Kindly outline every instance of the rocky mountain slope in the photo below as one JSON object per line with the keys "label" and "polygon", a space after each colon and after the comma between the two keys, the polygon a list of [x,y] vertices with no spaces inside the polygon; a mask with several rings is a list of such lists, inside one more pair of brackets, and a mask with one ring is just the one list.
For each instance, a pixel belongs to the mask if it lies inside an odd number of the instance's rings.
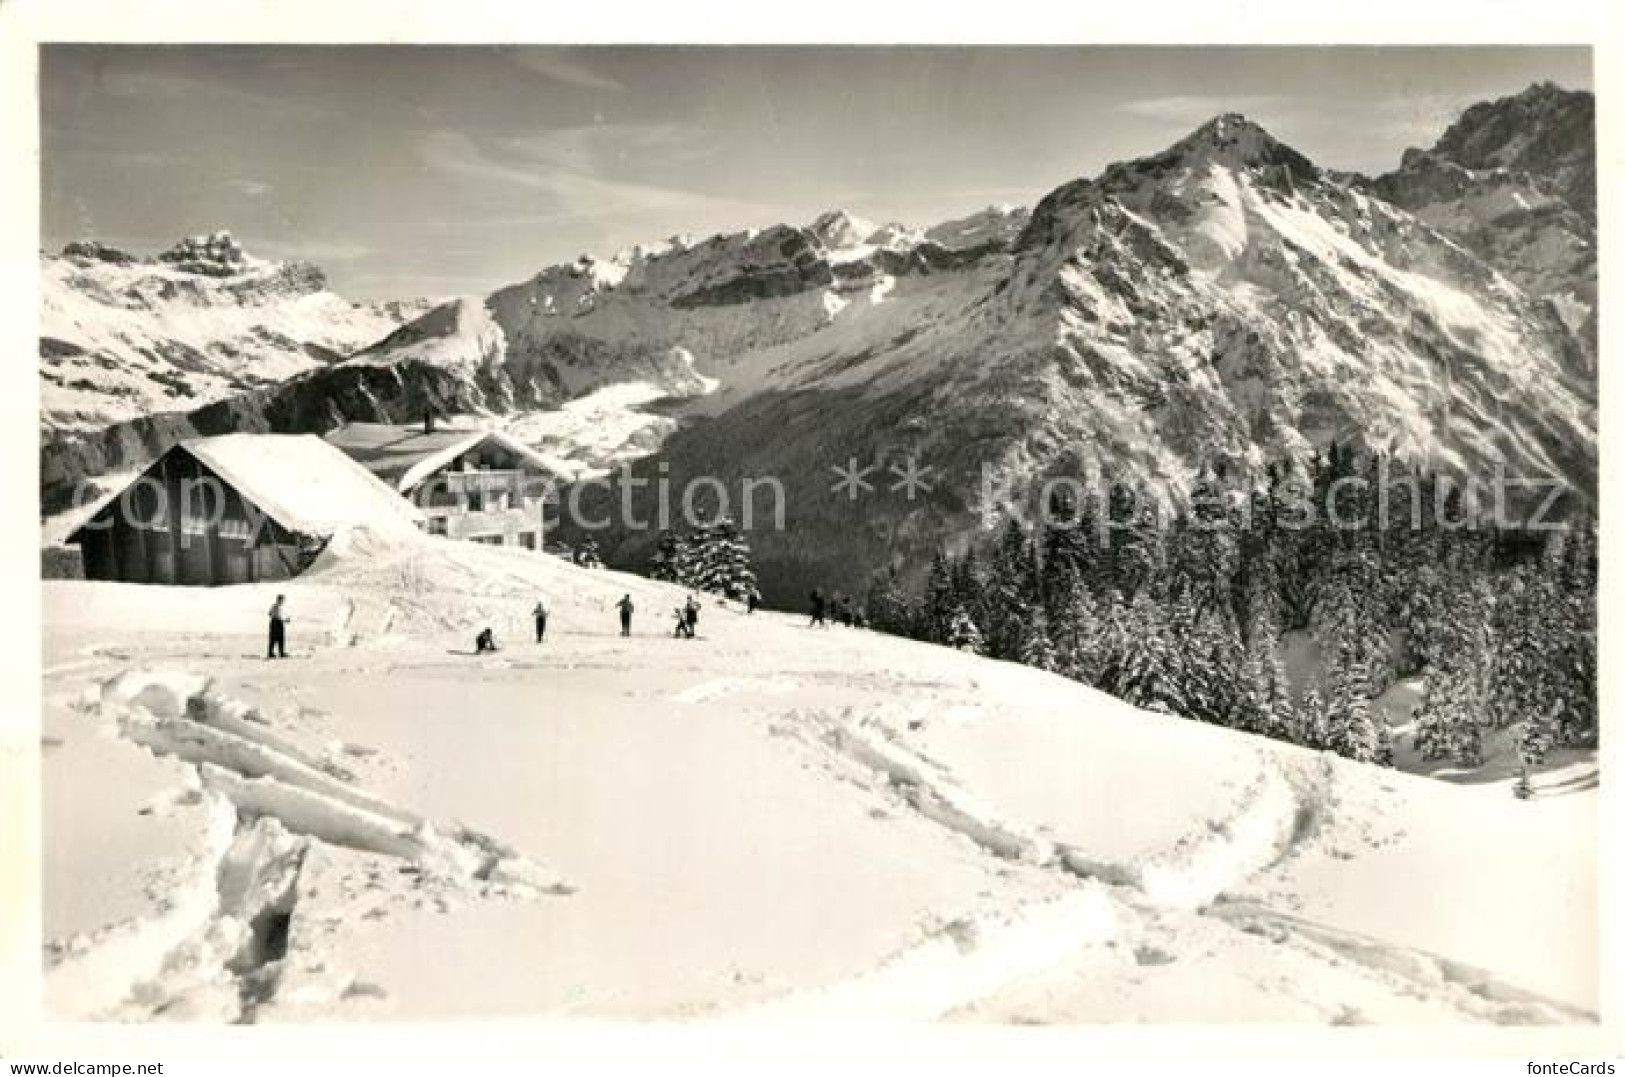
{"label": "rocky mountain slope", "polygon": [[1408,149],[1399,168],[1373,181],[1372,190],[1454,238],[1534,296],[1545,299],[1595,361],[1597,333],[1596,176],[1594,97],[1590,92],[1567,91],[1545,82],[1516,95],[1472,106],[1457,119],[1430,150]]}
{"label": "rocky mountain slope", "polygon": [[[1425,185],[1330,174],[1239,115],[1219,116],[1167,150],[1056,188],[1030,212],[998,208],[923,230],[872,224],[836,211],[811,222],[695,239],[677,237],[611,258],[554,266],[485,298],[441,306],[339,364],[189,416],[127,424],[47,463],[47,487],[114,466],[189,428],[323,429],[346,418],[415,419],[423,407],[498,415],[549,408],[615,384],[640,383],[667,393],[672,429],[660,449],[635,466],[636,478],[714,476],[736,493],[745,477],[774,477],[785,491],[786,529],[764,531],[761,504],[752,539],[769,591],[794,595],[811,579],[848,587],[888,557],[918,562],[938,542],[964,539],[985,486],[1018,496],[1051,474],[1092,472],[1176,499],[1203,466],[1257,475],[1271,459],[1300,458],[1332,439],[1384,450],[1417,464],[1484,478],[1498,465],[1520,474],[1556,475],[1584,493],[1596,484],[1596,389],[1584,319],[1520,267],[1545,233],[1506,231],[1498,244],[1477,245],[1449,226],[1450,196],[1420,198]],[[1494,111],[1469,110],[1435,150],[1474,162],[1544,160],[1539,135],[1493,150]],[[652,533],[614,530],[600,538],[611,557],[633,565],[651,549]],[[835,466],[869,467],[862,497],[831,489]],[[910,460],[924,469],[912,490],[899,482]]]}
{"label": "rocky mountain slope", "polygon": [[320,268],[305,262],[272,262],[248,255],[226,232],[186,239],[151,259],[93,242],[70,243],[59,255],[41,255],[40,363],[43,393],[41,428],[48,435],[89,433],[116,422],[159,412],[187,411],[244,391],[267,387],[338,360],[427,310],[428,303],[354,304],[331,292]]}
{"label": "rocky mountain slope", "polygon": [[[1321,169],[1241,117],[1225,115],[1161,153],[1064,186],[1043,199],[1014,243],[935,255],[923,245],[901,260],[884,254],[840,264],[785,237],[778,292],[750,304],[780,331],[770,338],[708,347],[689,333],[685,343],[723,387],[692,406],[709,420],[680,430],[644,468],[666,466],[673,481],[714,474],[736,492],[747,476],[776,476],[786,489],[787,528],[752,537],[768,580],[785,596],[818,579],[852,588],[865,568],[901,556],[917,565],[937,541],[969,532],[982,489],[1021,493],[1047,475],[1081,470],[1178,494],[1200,467],[1221,463],[1254,475],[1271,459],[1303,456],[1332,438],[1388,451],[1419,464],[1485,478],[1500,464],[1515,473],[1557,475],[1584,491],[1595,482],[1595,395],[1582,343],[1555,310],[1425,221]],[[835,465],[872,465],[875,490],[855,499],[831,488]],[[899,481],[910,459],[929,469],[930,488],[910,499]],[[651,536],[628,531],[607,543],[614,555],[635,560]],[[738,276],[706,287],[737,307],[745,295]]]}

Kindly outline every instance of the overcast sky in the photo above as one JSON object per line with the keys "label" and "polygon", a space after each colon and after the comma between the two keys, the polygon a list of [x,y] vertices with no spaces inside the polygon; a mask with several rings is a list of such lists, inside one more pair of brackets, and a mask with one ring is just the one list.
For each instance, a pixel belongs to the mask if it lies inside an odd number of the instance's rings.
{"label": "overcast sky", "polygon": [[1590,89],[1590,50],[1538,48],[633,48],[54,46],[41,52],[42,246],[88,237],[151,253],[190,233],[228,227],[254,254],[317,261],[340,292],[357,298],[482,293],[588,251],[605,256],[638,241],[806,220],[835,206],[878,220],[927,225],[996,202],[1029,204],[1060,183],[1163,148],[1215,113],[1240,110],[1324,166],[1370,172],[1392,168],[1405,146],[1430,144],[1463,106],[1544,80]]}

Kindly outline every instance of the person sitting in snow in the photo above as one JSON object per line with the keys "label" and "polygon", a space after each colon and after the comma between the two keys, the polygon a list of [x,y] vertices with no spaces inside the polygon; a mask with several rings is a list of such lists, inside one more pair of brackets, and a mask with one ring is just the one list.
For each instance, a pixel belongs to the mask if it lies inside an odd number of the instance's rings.
{"label": "person sitting in snow", "polygon": [[533,611],[533,615],[535,623],[536,641],[539,645],[544,640],[548,613],[545,597],[538,599]]}
{"label": "person sitting in snow", "polygon": [[476,639],[476,654],[495,653],[498,649],[494,641],[494,635],[491,627],[485,627],[478,635]]}
{"label": "person sitting in snow", "polygon": [[267,660],[278,657],[287,658],[285,640],[285,623],[289,620],[284,613],[285,596],[278,594],[269,612],[269,635]]}

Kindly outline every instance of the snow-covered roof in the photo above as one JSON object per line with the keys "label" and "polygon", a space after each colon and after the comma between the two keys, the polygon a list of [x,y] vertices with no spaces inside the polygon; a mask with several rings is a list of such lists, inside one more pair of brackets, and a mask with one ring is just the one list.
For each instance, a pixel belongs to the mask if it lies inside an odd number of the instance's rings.
{"label": "snow-covered roof", "polygon": [[360,525],[383,527],[420,524],[424,514],[339,450],[314,435],[234,434],[183,441],[178,446],[197,458],[273,520],[292,531],[315,535],[329,535],[345,526]]}
{"label": "snow-covered roof", "polygon": [[326,439],[403,495],[410,494],[417,486],[464,454],[487,442],[499,445],[542,474],[555,474],[558,470],[554,462],[528,445],[501,431],[485,429],[444,429],[429,433],[388,424],[351,423],[330,432]]}
{"label": "snow-covered roof", "polygon": [[[382,531],[423,524],[422,512],[341,451],[314,435],[234,434],[184,440],[168,451],[184,450],[196,458],[271,519],[292,532],[325,537],[345,527],[363,525]],[[82,519],[88,522],[124,491],[124,485],[99,501]],[[64,541],[77,542],[82,522]]]}

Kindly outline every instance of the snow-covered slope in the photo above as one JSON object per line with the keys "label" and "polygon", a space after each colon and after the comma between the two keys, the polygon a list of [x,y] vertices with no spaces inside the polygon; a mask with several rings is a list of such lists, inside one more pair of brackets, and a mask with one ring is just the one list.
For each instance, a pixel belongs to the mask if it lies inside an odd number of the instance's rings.
{"label": "snow-covered slope", "polygon": [[306,262],[270,262],[248,255],[225,232],[190,238],[150,260],[92,242],[71,243],[58,255],[41,255],[40,351],[43,430],[52,434],[78,434],[153,412],[187,411],[239,392],[282,382],[294,375],[338,360],[426,310],[425,303],[355,304],[329,291],[320,269]]}
{"label": "snow-covered slope", "polygon": [[[1575,1023],[1597,1012],[1595,792],[1537,775],[1534,800],[1517,801],[1504,781],[1450,786],[1132,708],[1055,675],[857,630],[809,630],[800,618],[707,603],[696,641],[671,638],[676,588],[520,550],[352,533],[337,538],[311,573],[293,582],[205,590],[54,581],[44,586],[45,996],[51,1016],[273,1021],[537,1016],[872,1021],[953,1019],[1034,1022]],[[271,591],[288,593],[292,660],[268,663],[258,656]],[[540,594],[552,607],[547,643],[531,644],[527,613]],[[612,603],[625,593],[638,605],[631,639],[616,634]],[[473,633],[491,625],[504,649],[473,657]]]}

